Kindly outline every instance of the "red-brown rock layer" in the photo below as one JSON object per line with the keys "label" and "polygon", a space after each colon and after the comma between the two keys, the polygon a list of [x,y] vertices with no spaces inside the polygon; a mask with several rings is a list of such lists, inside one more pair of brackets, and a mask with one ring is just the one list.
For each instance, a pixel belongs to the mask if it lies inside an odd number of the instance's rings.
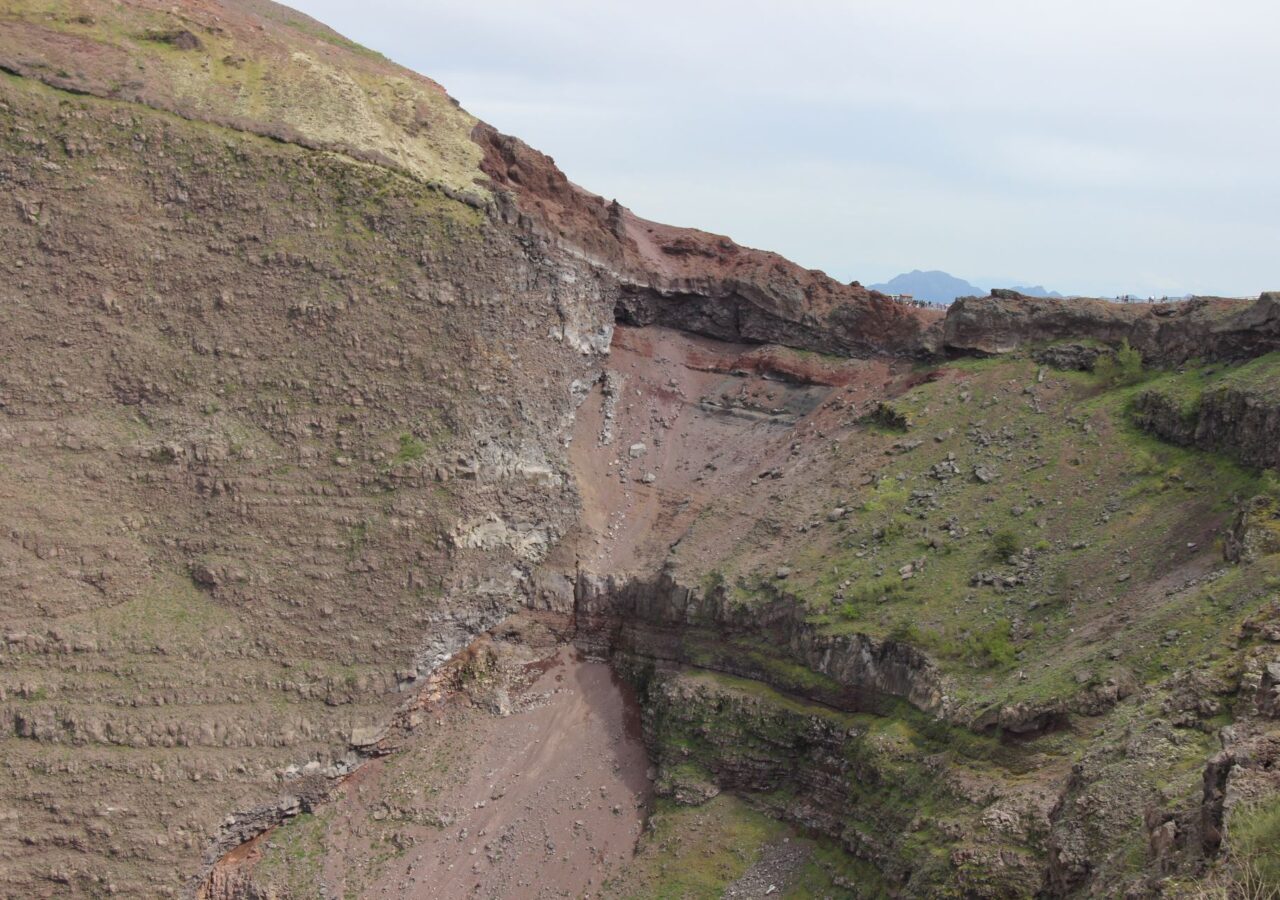
{"label": "red-brown rock layer", "polygon": [[620,321],[637,325],[662,325],[730,341],[783,344],[817,351],[859,356],[877,355],[914,356],[929,353],[942,311],[905,305],[857,284],[843,284],[816,270],[807,270],[774,253],[746,248],[723,236],[648,221],[571,183],[551,158],[481,123],[472,135],[486,152],[481,166],[499,197],[500,214],[508,221],[536,228],[615,272],[621,285],[616,309]]}

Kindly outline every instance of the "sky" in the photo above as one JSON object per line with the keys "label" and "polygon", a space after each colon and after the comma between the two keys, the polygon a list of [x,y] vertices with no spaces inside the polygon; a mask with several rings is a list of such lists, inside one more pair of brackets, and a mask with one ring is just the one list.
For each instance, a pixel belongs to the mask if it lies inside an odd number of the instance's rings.
{"label": "sky", "polygon": [[648,218],[727,234],[743,244],[773,250],[840,279],[875,283],[910,269],[942,269],[987,288],[1000,281],[1093,295],[1255,294],[1280,287],[1280,8],[1273,0],[971,0],[642,0],[291,0],[291,4],[372,49],[439,82],[473,114],[552,156],[573,181]]}

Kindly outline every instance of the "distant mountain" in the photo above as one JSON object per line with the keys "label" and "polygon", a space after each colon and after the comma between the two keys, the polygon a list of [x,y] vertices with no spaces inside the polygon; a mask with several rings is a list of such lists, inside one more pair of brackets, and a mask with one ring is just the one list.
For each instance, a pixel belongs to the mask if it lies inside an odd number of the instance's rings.
{"label": "distant mountain", "polygon": [[1033,286],[1015,286],[1010,289],[1031,297],[1052,298],[1063,298],[1062,294],[1055,291],[1050,291],[1039,285]]}
{"label": "distant mountain", "polygon": [[[968,296],[986,296],[989,290],[940,270],[914,271],[896,276],[885,283],[870,285],[872,289],[891,294],[908,294],[916,299],[939,303],[949,303],[959,297]],[[1008,288],[1031,297],[1052,298],[1062,298],[1062,294],[1039,285],[1029,286],[1019,285]],[[1013,279],[989,279],[994,287],[1003,287]]]}
{"label": "distant mountain", "polygon": [[915,270],[894,277],[885,283],[870,285],[872,289],[891,294],[908,294],[919,300],[924,300],[939,303],[949,303],[958,297],[967,296],[985,296],[987,291],[966,281],[939,270],[925,271]]}

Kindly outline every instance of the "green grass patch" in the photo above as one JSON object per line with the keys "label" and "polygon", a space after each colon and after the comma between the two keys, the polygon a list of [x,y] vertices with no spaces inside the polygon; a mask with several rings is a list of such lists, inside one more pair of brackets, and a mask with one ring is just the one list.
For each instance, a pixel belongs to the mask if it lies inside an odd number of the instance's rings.
{"label": "green grass patch", "polygon": [[66,619],[69,624],[80,624],[115,640],[155,646],[180,647],[188,651],[207,642],[221,629],[236,624],[233,615],[187,577],[159,577],[142,587],[137,597],[108,608],[79,614]]}
{"label": "green grass patch", "polygon": [[702,806],[683,807],[663,798],[657,801],[651,820],[651,827],[639,844],[636,855],[622,876],[604,885],[605,896],[652,900],[719,900],[726,886],[741,876],[759,857],[765,845],[790,833],[786,826],[751,808],[740,799],[722,794]]}
{"label": "green grass patch", "polygon": [[265,838],[263,856],[255,870],[255,878],[268,887],[280,891],[286,896],[301,898],[320,898],[325,896],[321,883],[324,855],[326,851],[325,837],[331,813],[302,813],[272,830]]}
{"label": "green grass patch", "polygon": [[1280,892],[1280,797],[1272,796],[1235,811],[1230,820],[1228,833],[1232,859],[1236,863],[1251,866],[1258,880],[1267,890]]}
{"label": "green grass patch", "polygon": [[425,443],[412,434],[406,433],[399,436],[398,449],[392,460],[392,465],[400,465],[422,459],[425,455],[428,449]]}

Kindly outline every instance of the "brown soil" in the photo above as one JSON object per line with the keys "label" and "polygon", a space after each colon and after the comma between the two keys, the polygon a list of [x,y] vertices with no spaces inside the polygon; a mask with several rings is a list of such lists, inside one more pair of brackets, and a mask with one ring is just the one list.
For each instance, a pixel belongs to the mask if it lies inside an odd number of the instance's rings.
{"label": "brown soil", "polygon": [[[606,664],[561,647],[550,659],[530,665],[543,670],[529,688],[511,699],[512,713],[481,709],[460,697],[443,709],[397,755],[368,763],[343,786],[339,797],[320,814],[326,822],[323,882],[328,890],[340,893],[356,889],[361,897],[433,898],[585,896],[630,858],[644,822],[651,791],[636,702]],[[388,830],[396,851],[392,859],[379,859]],[[438,824],[417,824],[424,816],[438,819]]]}
{"label": "brown soil", "polygon": [[[622,377],[609,442],[600,439],[605,426],[605,401],[599,384],[578,411],[569,455],[582,501],[576,567],[593,572],[623,573],[651,570],[665,561],[671,549],[719,499],[737,497],[734,518],[718,523],[724,540],[713,542],[709,555],[726,551],[776,505],[774,485],[789,482],[803,459],[825,461],[819,450],[851,429],[853,419],[899,387],[893,366],[885,361],[847,360],[715,341],[659,327],[637,329],[617,326],[608,367]],[[793,486],[792,500],[814,480],[808,472]],[[681,565],[696,564],[681,543]],[[631,457],[631,446],[645,445],[639,456]],[[775,470],[780,481],[762,475]]]}

